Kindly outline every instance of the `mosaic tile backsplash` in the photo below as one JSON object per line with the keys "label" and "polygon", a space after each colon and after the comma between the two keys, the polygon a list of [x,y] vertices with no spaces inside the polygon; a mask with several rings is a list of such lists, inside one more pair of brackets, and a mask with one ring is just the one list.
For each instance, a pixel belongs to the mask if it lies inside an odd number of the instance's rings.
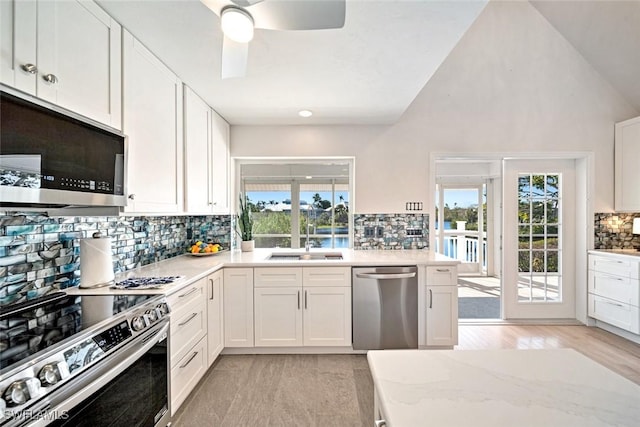
{"label": "mosaic tile backsplash", "polygon": [[0,216],[0,306],[30,299],[61,289],[78,285],[80,276],[80,239],[90,237],[97,231],[111,238],[115,272],[121,272],[186,253],[188,245],[196,240],[217,242],[227,249],[230,245],[231,231],[231,215],[215,216],[101,217],[50,217],[31,213]]}
{"label": "mosaic tile backsplash", "polygon": [[412,249],[429,249],[429,214],[355,214],[354,221],[354,238],[353,247],[357,250],[389,250]]}
{"label": "mosaic tile backsplash", "polygon": [[596,213],[594,216],[594,226],[595,232],[594,249],[640,249],[640,235],[636,235],[632,234],[632,224],[634,218],[640,218],[640,213]]}

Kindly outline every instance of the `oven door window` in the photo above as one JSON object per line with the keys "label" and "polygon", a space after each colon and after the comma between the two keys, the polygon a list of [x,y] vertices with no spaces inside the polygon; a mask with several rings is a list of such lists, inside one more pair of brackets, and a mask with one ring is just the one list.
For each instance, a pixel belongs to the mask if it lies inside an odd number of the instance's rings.
{"label": "oven door window", "polygon": [[52,424],[54,426],[94,427],[119,426],[133,427],[142,426],[154,426],[168,409],[168,393],[167,340],[162,340],[118,376]]}

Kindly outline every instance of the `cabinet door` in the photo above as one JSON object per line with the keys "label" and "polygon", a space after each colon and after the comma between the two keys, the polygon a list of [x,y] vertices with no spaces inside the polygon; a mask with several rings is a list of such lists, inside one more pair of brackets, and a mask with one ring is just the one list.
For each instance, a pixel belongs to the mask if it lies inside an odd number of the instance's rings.
{"label": "cabinet door", "polygon": [[183,141],[182,118],[182,84],[175,74],[170,70],[129,33],[125,31],[123,35],[124,73],[123,85],[124,89],[123,102],[124,115],[123,129],[128,138],[127,190],[130,202],[124,211],[145,213],[156,212],[172,213],[181,211],[183,202]]}
{"label": "cabinet door", "polygon": [[249,268],[224,268],[224,275],[223,283],[224,295],[223,314],[224,322],[224,337],[225,347],[254,347],[254,327],[253,315],[254,311],[253,290],[253,269]]}
{"label": "cabinet door", "polygon": [[[83,1],[38,1],[37,20],[37,66],[39,71],[37,81],[37,96],[68,109],[111,126],[120,129],[122,116],[121,91],[121,26],[93,2]],[[57,80],[52,82],[46,80],[48,76]]]}
{"label": "cabinet door", "polygon": [[213,203],[212,198],[212,186],[216,184],[211,178],[212,166],[211,143],[211,124],[212,110],[202,99],[189,88],[184,86],[184,137],[185,159],[185,213],[208,213],[212,212]]}
{"label": "cabinet door", "polygon": [[615,125],[615,198],[614,202],[616,211],[631,211],[636,212],[640,211],[640,188],[637,184],[640,180],[640,171],[638,168],[638,160],[640,157],[640,117],[622,122]]}
{"label": "cabinet door", "polygon": [[223,340],[224,334],[223,311],[223,271],[217,271],[207,277],[208,294],[207,307],[208,305],[207,316],[208,360],[208,367],[212,364],[224,348],[224,344]]}
{"label": "cabinet door", "polygon": [[212,154],[211,175],[210,179],[212,184],[212,203],[214,212],[219,213],[229,213],[229,202],[230,198],[229,191],[229,124],[220,116],[216,112],[212,110],[211,147]]}
{"label": "cabinet door", "polygon": [[304,327],[304,346],[352,346],[351,331],[351,287],[328,287],[322,286],[320,287],[304,287],[303,294],[304,317],[303,321]]}
{"label": "cabinet door", "polygon": [[302,287],[284,287],[268,288],[263,287],[254,289],[255,315],[255,347],[264,346],[299,346],[303,345],[302,334]]}
{"label": "cabinet door", "polygon": [[426,298],[427,307],[426,322],[426,344],[429,346],[455,346],[458,342],[458,299],[456,286],[428,286]]}
{"label": "cabinet door", "polygon": [[206,340],[206,336],[192,347],[188,353],[171,368],[171,414],[174,415],[205,373],[207,369]]}
{"label": "cabinet door", "polygon": [[[1,0],[0,5],[0,82],[16,88],[32,95],[36,95],[36,85],[38,61],[36,56],[37,50],[36,46],[37,20],[37,5],[35,0]],[[29,66],[36,67],[31,72],[24,70]]]}

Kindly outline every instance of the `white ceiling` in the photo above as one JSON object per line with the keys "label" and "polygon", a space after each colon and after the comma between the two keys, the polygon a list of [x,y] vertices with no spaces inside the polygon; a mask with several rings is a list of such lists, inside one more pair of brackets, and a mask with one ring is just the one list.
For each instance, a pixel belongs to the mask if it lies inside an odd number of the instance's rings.
{"label": "white ceiling", "polygon": [[[338,30],[304,31],[292,32],[257,30],[249,49],[247,76],[243,78],[220,80],[220,61],[222,38],[218,17],[198,0],[96,0],[99,4],[157,55],[231,124],[387,124],[396,122],[483,9],[488,0],[347,0],[345,28]],[[542,0],[531,3],[635,109],[640,109],[640,0],[554,1]],[[296,115],[300,109],[313,109],[314,116],[305,120]]]}
{"label": "white ceiling", "polygon": [[[347,0],[345,27],[338,30],[301,31],[281,31],[257,30],[249,48],[247,75],[243,78],[220,80],[220,62],[222,39],[218,17],[198,0],[97,0],[100,5],[158,56],[217,111],[232,124],[384,124],[396,122],[486,5],[486,0],[457,1],[393,0]],[[313,118],[298,118],[297,111],[308,108],[314,112]]]}

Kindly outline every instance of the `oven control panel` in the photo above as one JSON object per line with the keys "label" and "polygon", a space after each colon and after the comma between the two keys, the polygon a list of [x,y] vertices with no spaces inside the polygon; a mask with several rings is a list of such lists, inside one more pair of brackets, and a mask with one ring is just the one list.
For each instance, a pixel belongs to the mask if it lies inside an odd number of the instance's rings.
{"label": "oven control panel", "polygon": [[20,414],[45,395],[64,386],[67,380],[88,369],[96,362],[125,346],[136,336],[162,321],[166,322],[169,314],[169,308],[164,297],[159,296],[129,311],[121,313],[105,326],[87,331],[49,354],[45,354],[28,364],[24,368],[0,378],[0,425],[4,426],[7,421],[12,426],[11,418],[20,419]]}

